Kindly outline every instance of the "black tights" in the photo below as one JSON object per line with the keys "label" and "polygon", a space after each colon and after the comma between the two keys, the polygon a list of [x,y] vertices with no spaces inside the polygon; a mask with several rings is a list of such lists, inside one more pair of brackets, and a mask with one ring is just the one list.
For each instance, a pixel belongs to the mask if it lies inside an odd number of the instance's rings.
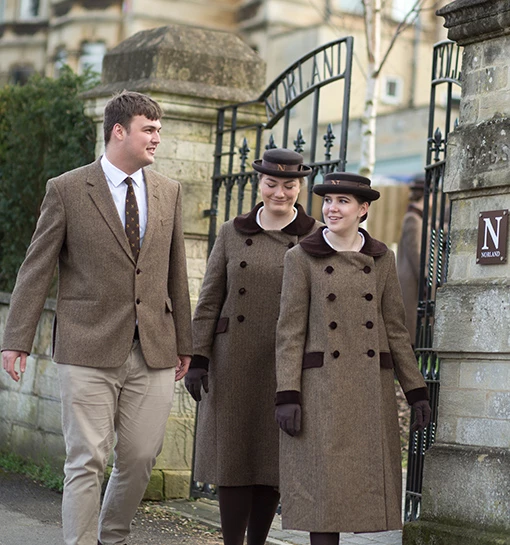
{"label": "black tights", "polygon": [[264,545],[279,502],[280,494],[274,487],[261,485],[245,486],[229,487],[219,486],[218,491],[222,531],[225,545],[243,545],[245,532],[247,528],[248,545]]}
{"label": "black tights", "polygon": [[340,533],[310,533],[310,541],[311,545],[339,545]]}

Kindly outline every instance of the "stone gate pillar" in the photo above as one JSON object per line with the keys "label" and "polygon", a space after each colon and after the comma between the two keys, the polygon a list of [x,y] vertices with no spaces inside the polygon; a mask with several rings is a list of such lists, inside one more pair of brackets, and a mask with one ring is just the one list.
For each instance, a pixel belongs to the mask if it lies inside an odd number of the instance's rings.
{"label": "stone gate pillar", "polygon": [[[85,94],[87,113],[96,120],[98,141],[96,155],[102,154],[104,149],[102,118],[104,106],[112,94],[124,89],[146,93],[159,102],[164,112],[161,135],[162,141],[156,153],[155,170],[183,183],[183,211],[190,293],[194,307],[205,270],[209,221],[202,212],[210,208],[211,190],[215,145],[216,109],[223,105],[256,99],[265,85],[265,64],[252,49],[233,34],[189,26],[172,25],[140,32],[121,43],[107,54],[104,59],[101,85]],[[146,499],[188,497],[192,459],[195,404],[180,381],[177,385],[174,405],[167,426],[165,445],[153,473]],[[238,124],[261,119],[254,112],[244,119],[240,114]]]}
{"label": "stone gate pillar", "polygon": [[[449,38],[464,46],[460,126],[449,136],[446,170],[445,188],[452,202],[451,249],[448,279],[437,295],[435,345],[441,359],[441,383],[437,441],[425,456],[422,512],[419,522],[407,524],[404,529],[403,544],[456,545],[510,545],[510,262],[500,258],[498,265],[477,263],[477,248],[479,217],[482,212],[508,210],[510,205],[510,3],[506,0],[456,0],[437,12],[445,18]],[[498,240],[501,252],[508,251],[508,241]],[[494,223],[494,238],[504,237]]]}

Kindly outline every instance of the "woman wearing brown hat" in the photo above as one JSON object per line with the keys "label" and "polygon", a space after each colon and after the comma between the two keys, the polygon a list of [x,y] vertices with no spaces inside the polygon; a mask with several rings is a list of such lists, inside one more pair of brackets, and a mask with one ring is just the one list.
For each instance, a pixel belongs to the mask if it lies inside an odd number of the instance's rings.
{"label": "woman wearing brown hat", "polygon": [[196,401],[200,401],[197,427],[195,477],[200,481],[217,484],[223,536],[225,545],[242,545],[247,528],[249,545],[264,545],[279,499],[278,452],[279,430],[274,418],[274,395],[276,384],[274,355],[276,326],[278,315],[285,252],[320,225],[296,203],[304,177],[311,173],[300,154],[286,149],[272,149],[265,152],[262,159],[254,162],[253,167],[259,174],[259,187],[262,200],[249,214],[239,216],[222,225],[210,257],[193,321],[194,355],[185,383],[188,390]]}
{"label": "woman wearing brown hat", "polygon": [[418,369],[405,323],[405,316],[393,252],[358,226],[366,218],[370,202],[379,198],[379,193],[370,187],[370,180],[354,174],[334,172],[325,176],[324,183],[314,187],[314,192],[324,197],[323,212],[326,227],[318,230],[286,254],[280,314],[277,328],[276,357],[277,376],[276,417],[282,431],[280,453],[280,484],[284,528],[309,531],[311,545],[338,545],[340,532],[377,532],[401,528],[401,459],[397,407],[394,385],[394,372],[416,414],[415,429],[423,429],[429,422],[430,410],[426,385]]}

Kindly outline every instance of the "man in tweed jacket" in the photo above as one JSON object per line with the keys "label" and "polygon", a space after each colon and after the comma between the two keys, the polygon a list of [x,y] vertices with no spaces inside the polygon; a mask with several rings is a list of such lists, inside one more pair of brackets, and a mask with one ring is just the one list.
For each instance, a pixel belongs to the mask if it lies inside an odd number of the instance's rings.
{"label": "man in tweed jacket", "polygon": [[[65,545],[125,544],[133,516],[146,488],[155,460],[161,449],[175,383],[187,373],[191,352],[191,320],[181,216],[181,184],[145,168],[152,163],[160,138],[162,110],[155,101],[140,93],[122,92],[106,104],[104,123],[106,151],[101,160],[49,180],[39,220],[14,290],[2,345],[3,367],[16,382],[25,368],[39,320],[57,262],[59,270],[57,306],[54,329],[53,358],[58,364],[66,455],[63,506],[63,524]],[[115,461],[100,513],[99,506],[102,479],[116,434]],[[126,208],[136,211],[135,219],[126,218]],[[134,224],[129,232],[124,229],[131,220]]]}

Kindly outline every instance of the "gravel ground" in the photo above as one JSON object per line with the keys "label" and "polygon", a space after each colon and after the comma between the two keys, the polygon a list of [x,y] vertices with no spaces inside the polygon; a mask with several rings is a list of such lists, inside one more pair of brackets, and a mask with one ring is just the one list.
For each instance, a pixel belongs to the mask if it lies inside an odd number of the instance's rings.
{"label": "gravel ground", "polygon": [[[40,531],[46,536],[44,545],[62,545],[61,528],[61,494],[47,489],[25,477],[0,470],[0,503],[7,521],[2,524],[13,528],[0,527],[0,545],[13,545],[19,543],[33,545],[40,542],[36,537]],[[218,530],[181,516],[170,507],[158,502],[144,502],[137,512],[128,545],[222,545],[221,534]],[[9,518],[8,513],[13,514]],[[26,537],[22,536],[25,531]]]}

